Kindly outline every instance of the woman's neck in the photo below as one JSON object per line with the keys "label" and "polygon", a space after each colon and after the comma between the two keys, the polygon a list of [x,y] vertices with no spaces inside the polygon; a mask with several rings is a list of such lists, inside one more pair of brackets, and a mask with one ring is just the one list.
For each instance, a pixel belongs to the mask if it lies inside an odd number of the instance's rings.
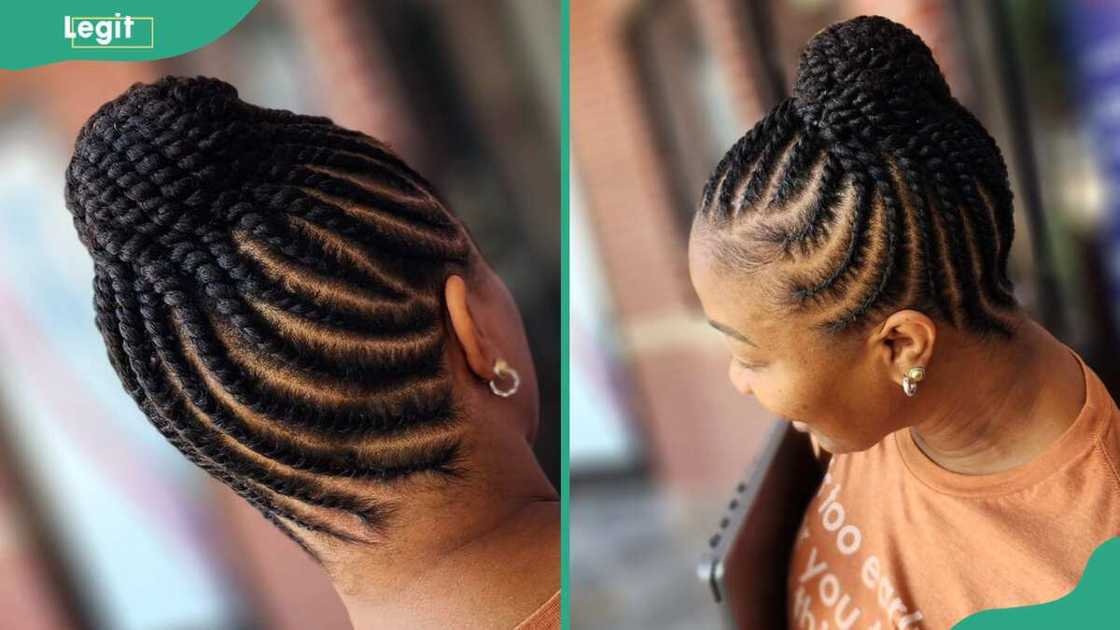
{"label": "woman's neck", "polygon": [[937,387],[921,392],[930,406],[925,418],[910,428],[913,439],[926,456],[943,468],[961,474],[982,475],[1005,471],[1030,462],[1056,441],[1075,420],[1085,401],[1085,384],[1080,364],[1064,345],[1033,321],[1025,319],[1012,340],[1004,344],[966,346],[937,367]]}
{"label": "woman's neck", "polygon": [[400,522],[382,547],[356,549],[332,563],[331,576],[356,630],[380,628],[476,628],[515,627],[560,588],[560,507],[558,495],[539,466],[527,444],[515,451],[492,444],[503,457],[492,457],[473,487],[457,487],[436,506],[429,505],[413,518],[402,510]]}

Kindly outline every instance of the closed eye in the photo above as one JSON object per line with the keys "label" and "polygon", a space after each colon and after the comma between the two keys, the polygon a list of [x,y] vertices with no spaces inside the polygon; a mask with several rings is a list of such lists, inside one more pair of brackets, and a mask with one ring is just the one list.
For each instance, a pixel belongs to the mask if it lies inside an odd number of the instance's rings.
{"label": "closed eye", "polygon": [[747,362],[737,358],[732,358],[736,363],[744,369],[755,370],[765,367],[765,364],[761,363],[755,363]]}

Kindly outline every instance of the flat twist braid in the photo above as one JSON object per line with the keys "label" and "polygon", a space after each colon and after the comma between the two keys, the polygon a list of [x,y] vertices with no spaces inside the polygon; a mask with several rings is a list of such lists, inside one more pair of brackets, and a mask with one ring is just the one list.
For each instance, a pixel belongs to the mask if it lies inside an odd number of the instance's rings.
{"label": "flat twist braid", "polygon": [[94,260],[94,319],[122,385],[161,434],[193,462],[229,486],[314,555],[295,527],[349,541],[366,540],[369,532],[383,529],[400,499],[399,487],[385,484],[425,473],[448,479],[461,475],[463,428],[443,352],[447,333],[442,310],[442,284],[449,272],[469,267],[474,253],[468,235],[425,180],[376,139],[332,124],[331,119],[254,106],[239,99],[235,87],[216,79],[167,77],[151,84],[138,84],[97,110],[80,130],[66,174],[65,198],[79,237]]}
{"label": "flat twist braid", "polygon": [[777,264],[781,273],[776,277],[789,306],[818,313],[820,327],[836,332],[859,326],[873,314],[901,308],[918,308],[948,323],[982,334],[1011,335],[1010,319],[1017,305],[1007,273],[1007,261],[1014,232],[1012,198],[1002,154],[982,125],[954,98],[927,46],[907,28],[881,17],[862,17],[833,25],[815,36],[802,53],[793,97],[782,101],[730,149],[707,183],[694,224],[717,235],[730,226],[737,226],[718,239],[725,261],[746,271]]}

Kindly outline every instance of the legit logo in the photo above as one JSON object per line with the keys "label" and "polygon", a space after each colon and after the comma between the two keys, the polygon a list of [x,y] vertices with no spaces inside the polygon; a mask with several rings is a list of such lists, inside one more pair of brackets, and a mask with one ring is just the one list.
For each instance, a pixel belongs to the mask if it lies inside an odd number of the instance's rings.
{"label": "legit logo", "polygon": [[78,17],[64,16],[64,37],[69,40],[72,48],[154,48],[154,17],[144,17],[122,16],[118,12],[111,17]]}

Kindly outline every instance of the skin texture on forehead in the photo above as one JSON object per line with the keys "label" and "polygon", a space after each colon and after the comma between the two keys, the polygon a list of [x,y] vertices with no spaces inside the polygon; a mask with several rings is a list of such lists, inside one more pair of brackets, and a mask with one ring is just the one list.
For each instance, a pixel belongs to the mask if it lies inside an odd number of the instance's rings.
{"label": "skin texture on forehead", "polygon": [[710,321],[728,327],[746,337],[760,350],[771,353],[789,351],[806,357],[815,356],[818,351],[828,350],[831,357],[841,348],[849,352],[856,350],[862,332],[872,326],[837,334],[820,327],[820,315],[811,308],[803,309],[793,307],[789,302],[781,276],[773,266],[766,265],[747,271],[738,268],[726,256],[726,235],[699,225],[692,230],[688,250],[690,278]]}

